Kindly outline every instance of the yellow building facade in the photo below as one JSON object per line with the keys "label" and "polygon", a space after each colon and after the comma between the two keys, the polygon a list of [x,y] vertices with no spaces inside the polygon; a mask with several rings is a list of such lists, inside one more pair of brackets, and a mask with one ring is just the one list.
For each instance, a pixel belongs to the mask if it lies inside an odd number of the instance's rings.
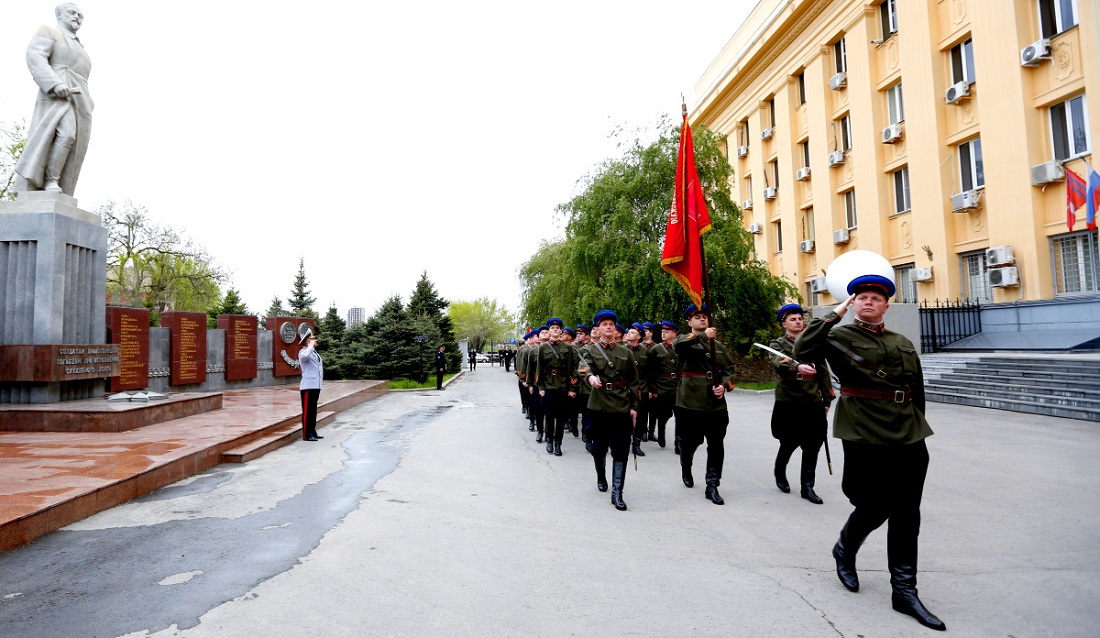
{"label": "yellow building facade", "polygon": [[1088,180],[1092,131],[1100,131],[1100,120],[1087,100],[1100,101],[1100,2],[1085,0],[762,0],[700,79],[692,120],[727,136],[727,153],[735,172],[729,187],[755,240],[756,253],[774,272],[799,286],[806,305],[837,303],[825,290],[823,273],[837,256],[858,248],[882,254],[894,266],[900,302],[970,299],[993,305],[1044,300],[1059,302],[1100,296],[1097,232],[1086,230],[1084,207],[1071,231],[1067,226],[1065,168]]}

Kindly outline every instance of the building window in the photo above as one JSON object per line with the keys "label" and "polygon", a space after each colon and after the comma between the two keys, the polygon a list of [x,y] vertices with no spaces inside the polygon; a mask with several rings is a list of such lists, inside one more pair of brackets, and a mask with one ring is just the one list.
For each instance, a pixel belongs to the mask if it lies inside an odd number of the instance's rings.
{"label": "building window", "polygon": [[853,188],[843,192],[845,208],[845,218],[846,228],[850,230],[857,228],[856,203],[855,192]]}
{"label": "building window", "polygon": [[1045,39],[1052,37],[1077,25],[1077,17],[1075,0],[1038,0],[1038,4],[1042,35]]}
{"label": "building window", "polygon": [[743,194],[745,199],[751,201],[753,198],[752,182],[752,178],[753,177],[749,176],[744,179],[745,189]]}
{"label": "building window", "polygon": [[899,83],[889,88],[886,93],[890,124],[895,124],[905,120],[902,85],[899,81]]}
{"label": "building window", "polygon": [[896,0],[884,0],[880,6],[880,19],[882,27],[882,39],[886,39],[898,32],[897,5]]}
{"label": "building window", "polygon": [[986,260],[984,251],[975,251],[975,252],[960,254],[960,265],[961,273],[960,292],[962,297],[968,300],[990,302],[992,298],[988,282]]}
{"label": "building window", "polygon": [[803,72],[798,74],[797,78],[798,98],[798,104],[801,106],[807,103],[806,94],[805,73]]}
{"label": "building window", "polygon": [[975,83],[975,75],[972,39],[968,39],[952,48],[950,51],[952,84],[963,82],[970,84]]}
{"label": "building window", "polygon": [[747,119],[746,119],[741,122],[740,130],[741,136],[741,145],[747,148],[750,144],[750,140],[751,138],[750,134],[749,123]]}
{"label": "building window", "polygon": [[803,221],[803,240],[815,240],[815,235],[814,214],[813,207],[809,207],[804,210]]}
{"label": "building window", "polygon": [[782,253],[783,251],[782,221],[777,221],[773,223],[774,232],[776,240],[776,253]]}
{"label": "building window", "polygon": [[967,191],[984,187],[984,172],[980,137],[959,145],[959,154],[962,190]]}
{"label": "building window", "polygon": [[1049,107],[1054,155],[1055,159],[1062,161],[1085,154],[1089,153],[1089,139],[1086,114],[1087,110],[1084,94]]}
{"label": "building window", "polygon": [[852,149],[852,134],[851,115],[845,115],[839,120],[840,136],[840,150],[847,152]]}
{"label": "building window", "polygon": [[769,127],[775,128],[776,124],[776,108],[775,99],[773,98],[768,101],[768,107]]}
{"label": "building window", "polygon": [[1100,288],[1098,284],[1098,260],[1097,233],[1093,231],[1085,231],[1051,238],[1052,273],[1055,295],[1065,295],[1097,292]]}
{"label": "building window", "polygon": [[769,167],[768,169],[771,174],[772,181],[771,186],[777,189],[779,185],[779,174],[778,161],[774,160],[769,163]]}
{"label": "building window", "polygon": [[908,167],[904,167],[892,173],[893,179],[895,199],[895,214],[906,212],[911,210],[910,190],[909,180]]}
{"label": "building window", "polygon": [[895,301],[899,303],[918,303],[917,290],[916,283],[911,280],[911,274],[915,268],[914,262],[893,267],[894,268],[896,291]]}
{"label": "building window", "polygon": [[809,306],[814,307],[818,306],[820,304],[819,297],[819,293],[814,291],[813,286],[810,282],[806,282],[806,299]]}
{"label": "building window", "polygon": [[802,161],[802,167],[810,167],[810,155],[809,142],[807,141],[799,144]]}
{"label": "building window", "polygon": [[845,40],[843,37],[833,45],[834,53],[835,69],[836,73],[846,73],[847,69],[846,54],[846,47]]}

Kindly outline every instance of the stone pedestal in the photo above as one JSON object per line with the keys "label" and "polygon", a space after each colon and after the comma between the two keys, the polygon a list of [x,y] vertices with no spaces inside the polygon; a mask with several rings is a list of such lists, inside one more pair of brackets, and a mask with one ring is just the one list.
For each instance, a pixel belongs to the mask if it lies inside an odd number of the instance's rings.
{"label": "stone pedestal", "polygon": [[[98,216],[78,208],[76,199],[63,193],[43,192],[19,192],[14,202],[0,202],[0,347],[18,345],[105,344],[105,309],[107,233]],[[0,403],[41,403],[89,398],[103,393],[103,380],[76,379],[50,382],[18,381],[0,383]]]}

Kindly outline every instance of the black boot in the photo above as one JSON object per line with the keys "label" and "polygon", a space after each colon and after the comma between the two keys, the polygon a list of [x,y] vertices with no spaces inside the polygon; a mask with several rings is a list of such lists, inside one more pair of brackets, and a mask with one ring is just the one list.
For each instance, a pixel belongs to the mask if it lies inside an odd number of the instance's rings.
{"label": "black boot", "polygon": [[622,511],[628,509],[622,498],[623,488],[626,471],[626,462],[622,461],[613,461],[611,500],[616,509]]}
{"label": "black boot", "polygon": [[678,455],[681,454],[681,437],[675,435],[674,440],[674,453]]}
{"label": "black boot", "polygon": [[553,454],[556,456],[562,456],[561,441],[555,441],[553,449]]}
{"label": "black boot", "polygon": [[666,448],[665,428],[665,424],[659,422],[657,430],[657,439],[658,445],[662,448]]}
{"label": "black boot", "polygon": [[720,480],[716,471],[712,469],[708,469],[706,475],[706,482],[705,497],[717,505],[723,505],[724,501],[718,492],[718,488]]}
{"label": "black boot", "polygon": [[648,432],[648,431],[643,430],[640,435],[640,441],[645,442],[646,442],[650,440],[650,436]]}
{"label": "black boot", "polygon": [[600,456],[598,457],[594,456],[594,463],[597,475],[597,487],[599,491],[606,492],[608,488],[605,469],[606,463],[606,456]]}
{"label": "black boot", "polygon": [[694,485],[691,469],[693,460],[691,456],[681,453],[681,457],[682,479],[685,486],[691,489]]}
{"label": "black boot", "polygon": [[790,493],[790,487],[784,472],[777,467],[774,472],[775,479],[777,488],[784,493]]}
{"label": "black boot", "polygon": [[535,430],[535,426],[533,422],[529,422],[529,431],[533,431]]}
{"label": "black boot", "polygon": [[859,589],[859,582],[856,567],[856,555],[866,535],[855,530],[851,517],[842,529],[837,542],[831,552],[835,560],[838,577],[842,584],[849,590],[857,593]]}
{"label": "black boot", "polygon": [[813,489],[814,485],[812,481],[808,482],[804,480],[801,485],[801,497],[808,500],[814,504],[822,504],[823,500],[817,496]]}
{"label": "black boot", "polygon": [[571,434],[576,438],[579,437],[579,431],[577,422],[575,421],[571,422],[570,429]]}
{"label": "black boot", "polygon": [[895,564],[891,561],[890,565],[892,593],[892,606],[894,610],[911,616],[921,624],[934,630],[945,631],[947,625],[925,607],[918,597],[916,586],[916,575],[917,569],[915,564]]}
{"label": "black boot", "polygon": [[632,451],[635,456],[645,456],[645,452],[641,450],[640,441],[635,440],[632,447]]}
{"label": "black boot", "polygon": [[540,443],[543,442],[544,435],[542,430],[539,430],[537,434],[536,441],[536,442]]}
{"label": "black boot", "polygon": [[554,450],[554,443],[551,436],[548,434],[546,437],[546,452],[549,454],[553,454]]}

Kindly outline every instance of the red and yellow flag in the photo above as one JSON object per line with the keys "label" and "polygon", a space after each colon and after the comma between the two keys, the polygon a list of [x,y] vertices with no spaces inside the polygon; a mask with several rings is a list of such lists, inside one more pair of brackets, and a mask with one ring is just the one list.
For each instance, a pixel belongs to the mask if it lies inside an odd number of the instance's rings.
{"label": "red and yellow flag", "polygon": [[675,180],[675,193],[669,214],[661,266],[678,281],[696,305],[702,306],[704,271],[704,262],[701,236],[712,228],[696,166],[692,136],[685,109],[683,120]]}

